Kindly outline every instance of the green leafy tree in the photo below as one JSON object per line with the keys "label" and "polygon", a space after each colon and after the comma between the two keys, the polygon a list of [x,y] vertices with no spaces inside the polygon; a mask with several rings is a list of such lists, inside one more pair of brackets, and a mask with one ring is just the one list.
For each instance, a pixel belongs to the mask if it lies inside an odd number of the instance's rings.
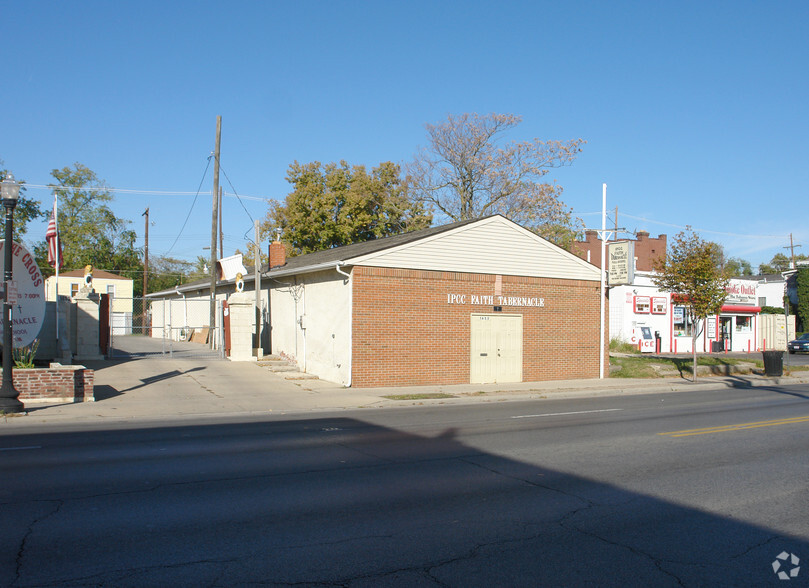
{"label": "green leafy tree", "polygon": [[676,236],[665,256],[658,258],[654,265],[657,274],[652,278],[655,285],[662,290],[677,294],[681,297],[692,322],[693,380],[697,380],[697,341],[702,323],[706,317],[719,314],[726,297],[726,289],[729,280],[727,274],[717,265],[715,244],[703,240],[688,227]]}
{"label": "green leafy tree", "polygon": [[809,327],[809,267],[804,266],[799,268],[796,274],[797,304],[797,316],[801,326],[801,330],[806,331]]}
{"label": "green leafy tree", "polygon": [[[51,174],[56,181],[51,187],[58,197],[58,224],[64,259],[64,270],[80,269],[89,264],[93,266],[134,280],[134,291],[136,296],[142,295],[142,251],[135,247],[136,232],[127,228],[131,221],[118,218],[109,206],[113,196],[103,181],[99,179],[93,171],[77,162],[73,168],[54,169]],[[34,247],[37,261],[45,275],[52,275],[55,271],[47,262],[47,244],[43,241]]]}
{"label": "green leafy tree", "polygon": [[572,164],[585,142],[581,139],[566,141],[542,141],[504,142],[501,137],[521,123],[521,117],[511,114],[494,114],[482,115],[467,113],[457,116],[449,115],[447,120],[435,125],[427,124],[428,145],[422,148],[408,167],[408,184],[414,198],[454,221],[473,219],[493,214],[501,214],[559,245],[569,249],[576,237],[583,229],[583,224],[561,200],[562,188],[543,179],[551,169]]}
{"label": "green leafy tree", "polygon": [[302,254],[375,239],[428,227],[433,220],[421,204],[412,202],[401,183],[399,165],[386,161],[368,173],[363,165],[350,167],[345,161],[323,165],[319,162],[304,164],[296,162],[290,166],[286,179],[295,187],[282,204],[278,202],[273,203],[261,227],[262,236],[271,234],[277,229],[281,229],[283,242],[289,245],[290,254]]}
{"label": "green leafy tree", "polygon": [[170,289],[177,285],[181,284],[188,281],[188,276],[194,267],[194,263],[166,256],[150,256],[149,263],[149,271],[147,287],[149,293]]}
{"label": "green leafy tree", "polygon": [[[22,242],[28,230],[28,224],[32,221],[36,220],[47,219],[49,212],[42,210],[40,202],[27,197],[25,182],[16,177],[15,179],[20,185],[19,197],[13,213],[13,238],[17,243]],[[0,182],[11,172],[6,169],[0,169]],[[4,210],[1,218],[5,218]],[[2,165],[2,160],[0,160],[0,165]]]}
{"label": "green leafy tree", "polygon": [[[760,264],[759,269],[759,274],[778,274],[786,271],[791,268],[791,258],[785,254],[779,253],[774,255],[770,262],[766,264]],[[809,259],[809,256],[803,254],[795,255],[795,261],[803,261]]]}
{"label": "green leafy tree", "polygon": [[724,269],[729,276],[753,276],[753,270],[751,264],[747,261],[740,258],[734,258],[730,258],[725,262]]}

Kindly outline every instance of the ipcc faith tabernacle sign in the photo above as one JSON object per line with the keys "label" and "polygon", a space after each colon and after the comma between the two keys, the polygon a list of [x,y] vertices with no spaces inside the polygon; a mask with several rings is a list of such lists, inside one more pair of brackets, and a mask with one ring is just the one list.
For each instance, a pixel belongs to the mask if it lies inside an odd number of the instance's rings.
{"label": "ipcc faith tabernacle sign", "polygon": [[622,285],[628,285],[634,282],[634,241],[619,241],[607,243],[608,261],[608,284],[610,287]]}
{"label": "ipcc faith tabernacle sign", "polygon": [[[19,348],[30,345],[39,334],[45,315],[45,294],[44,279],[36,263],[33,255],[23,246],[17,243],[12,243],[12,283],[3,285],[3,290],[9,294],[8,300],[12,304],[11,315],[13,348]],[[5,254],[5,241],[0,239],[0,265],[2,265]],[[2,340],[3,330],[2,320],[0,320],[0,340]]]}

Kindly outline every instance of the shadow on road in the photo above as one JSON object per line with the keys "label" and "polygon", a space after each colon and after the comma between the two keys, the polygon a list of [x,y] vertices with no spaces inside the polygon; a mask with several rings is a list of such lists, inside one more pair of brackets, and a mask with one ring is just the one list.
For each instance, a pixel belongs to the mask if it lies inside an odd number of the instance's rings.
{"label": "shadow on road", "polygon": [[[783,552],[809,558],[806,538],[690,507],[542,465],[541,445],[532,463],[513,460],[463,444],[451,428],[435,435],[417,435],[350,418],[312,419],[143,428],[122,428],[77,432],[2,435],[2,447],[22,449],[0,451],[0,463],[6,481],[0,495],[0,516],[5,523],[0,552],[0,585],[240,585],[248,583],[359,586],[605,586],[760,585],[778,582],[771,563]],[[649,443],[683,444],[674,454],[689,450],[685,440],[650,438]]]}

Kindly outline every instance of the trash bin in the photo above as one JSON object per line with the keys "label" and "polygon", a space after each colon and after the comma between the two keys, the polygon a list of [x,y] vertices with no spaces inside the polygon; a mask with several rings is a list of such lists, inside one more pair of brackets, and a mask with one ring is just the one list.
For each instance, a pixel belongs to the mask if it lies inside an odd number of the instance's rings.
{"label": "trash bin", "polygon": [[763,351],[763,358],[765,375],[771,377],[779,377],[783,375],[783,351]]}

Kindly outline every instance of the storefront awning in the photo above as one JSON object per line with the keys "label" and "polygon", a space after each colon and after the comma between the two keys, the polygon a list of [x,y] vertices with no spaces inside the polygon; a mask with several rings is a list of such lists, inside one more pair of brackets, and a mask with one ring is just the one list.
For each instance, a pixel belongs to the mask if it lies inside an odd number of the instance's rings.
{"label": "storefront awning", "polygon": [[760,313],[762,307],[758,306],[729,305],[723,305],[721,308],[721,312],[726,313]]}

